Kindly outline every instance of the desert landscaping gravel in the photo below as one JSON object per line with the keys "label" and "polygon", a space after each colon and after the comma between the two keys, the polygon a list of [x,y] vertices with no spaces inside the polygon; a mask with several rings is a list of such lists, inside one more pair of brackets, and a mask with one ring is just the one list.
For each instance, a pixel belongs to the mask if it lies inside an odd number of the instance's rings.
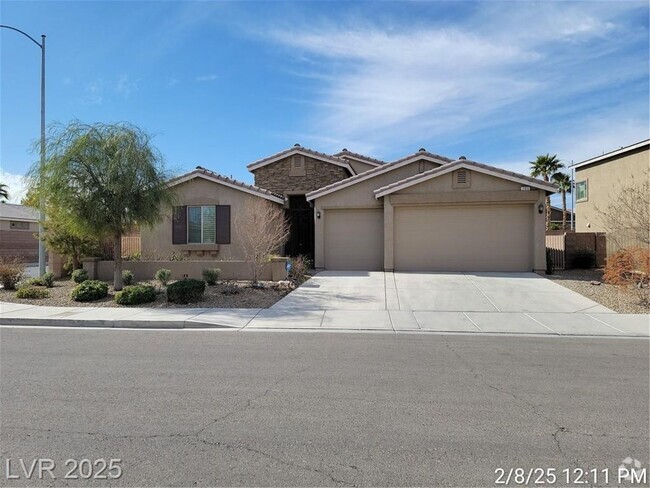
{"label": "desert landscaping gravel", "polygon": [[[207,286],[203,301],[184,305],[167,302],[164,290],[157,284],[158,295],[155,302],[137,305],[137,307],[158,308],[268,308],[285,296],[290,291],[288,287],[269,282],[264,284],[265,288],[251,288],[249,282],[235,282],[238,293],[230,295],[222,294],[225,286],[222,282],[214,286]],[[69,279],[55,281],[55,287],[46,289],[50,292],[50,297],[42,299],[17,299],[15,291],[0,289],[0,301],[45,306],[80,307],[127,307],[114,303],[115,291],[109,285],[109,294],[105,299],[89,302],[77,302],[70,299],[70,294],[76,283]],[[138,284],[155,284],[153,283],[141,282]]]}
{"label": "desert landscaping gravel", "polygon": [[[631,290],[626,290],[618,286],[607,284],[602,282],[603,270],[577,270],[556,270],[553,275],[546,275],[547,278],[598,303],[619,313],[636,314],[646,314],[650,313],[650,307],[643,306],[639,301],[638,295]],[[645,286],[644,293],[650,293],[650,289]],[[597,285],[591,283],[591,281],[601,283]]]}

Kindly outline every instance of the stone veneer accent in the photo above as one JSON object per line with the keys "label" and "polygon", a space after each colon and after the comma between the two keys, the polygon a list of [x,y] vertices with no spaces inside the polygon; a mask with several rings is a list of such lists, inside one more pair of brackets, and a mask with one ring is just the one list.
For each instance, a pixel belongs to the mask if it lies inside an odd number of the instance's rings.
{"label": "stone veneer accent", "polygon": [[281,194],[285,194],[293,192],[306,193],[347,178],[351,176],[345,168],[323,161],[304,156],[305,176],[290,176],[292,156],[285,158],[252,171],[254,175],[256,186]]}

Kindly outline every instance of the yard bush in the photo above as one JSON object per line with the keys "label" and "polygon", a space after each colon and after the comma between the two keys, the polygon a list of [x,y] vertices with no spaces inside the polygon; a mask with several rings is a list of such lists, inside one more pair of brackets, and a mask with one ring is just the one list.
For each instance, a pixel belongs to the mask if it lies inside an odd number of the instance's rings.
{"label": "yard bush", "polygon": [[606,283],[625,287],[625,289],[634,292],[638,297],[640,303],[647,306],[650,305],[650,291],[648,285],[650,278],[650,249],[637,247],[620,250],[608,258],[603,278]]}
{"label": "yard bush", "polygon": [[135,285],[126,287],[121,291],[117,292],[115,296],[115,302],[122,305],[136,305],[155,301],[156,297],[156,292],[154,287],[149,285]]}
{"label": "yard bush", "polygon": [[591,250],[587,249],[576,249],[572,255],[571,262],[571,267],[579,269],[589,269],[595,266],[596,259],[595,252]]}
{"label": "yard bush", "polygon": [[171,270],[167,269],[160,269],[156,271],[154,278],[161,283],[162,286],[166,286],[169,281],[170,281],[171,277]]}
{"label": "yard bush", "polygon": [[226,280],[224,283],[223,289],[221,291],[222,294],[227,296],[234,295],[239,293],[240,289],[234,280]]}
{"label": "yard bush", "polygon": [[22,299],[38,299],[47,298],[51,295],[48,290],[34,286],[21,286],[16,293],[16,297]]}
{"label": "yard bush", "polygon": [[133,274],[130,270],[123,270],[122,272],[122,276],[123,284],[126,286],[130,286],[135,284],[135,278]]}
{"label": "yard bush", "polygon": [[203,280],[188,279],[184,279],[171,284],[167,288],[167,301],[175,303],[184,304],[201,301],[205,291],[206,284]]}
{"label": "yard bush", "polygon": [[73,271],[71,276],[74,282],[79,284],[87,280],[88,280],[88,274],[86,270],[82,268],[83,269],[78,269]]}
{"label": "yard bush", "polygon": [[15,289],[16,285],[20,280],[25,268],[24,264],[19,259],[4,257],[0,257],[0,280],[5,290],[11,290]]}
{"label": "yard bush", "polygon": [[106,297],[108,294],[108,284],[104,282],[96,280],[85,280],[74,288],[71,293],[71,298],[76,301],[84,302],[96,300]]}
{"label": "yard bush", "polygon": [[207,268],[202,270],[202,276],[205,282],[210,286],[214,286],[220,275],[222,271],[218,268]]}
{"label": "yard bush", "polygon": [[307,278],[307,274],[312,265],[311,261],[305,255],[300,255],[290,260],[291,266],[288,275],[289,280],[296,285],[299,285],[304,282]]}
{"label": "yard bush", "polygon": [[46,272],[41,278],[42,285],[51,288],[54,286],[54,274],[51,272]]}

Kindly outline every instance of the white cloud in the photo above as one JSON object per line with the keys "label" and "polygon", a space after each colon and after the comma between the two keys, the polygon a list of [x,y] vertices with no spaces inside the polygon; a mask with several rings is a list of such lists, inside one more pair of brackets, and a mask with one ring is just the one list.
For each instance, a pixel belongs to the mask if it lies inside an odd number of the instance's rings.
{"label": "white cloud", "polygon": [[104,93],[104,83],[102,79],[98,79],[89,82],[85,84],[84,91],[83,102],[87,104],[94,105],[100,105],[103,103]]}
{"label": "white cloud", "polygon": [[3,171],[0,171],[0,182],[8,186],[9,197],[8,202],[11,203],[20,203],[21,199],[25,196],[27,189],[27,181],[23,175],[14,174]]}
{"label": "white cloud", "polygon": [[169,77],[167,80],[166,87],[170,88],[178,84],[179,82],[179,80],[173,77]]}
{"label": "white cloud", "polygon": [[209,74],[207,75],[197,76],[196,79],[197,82],[207,82],[216,80],[218,77],[217,75],[213,74]]}
{"label": "white cloud", "polygon": [[125,74],[123,74],[118,77],[114,88],[116,93],[123,96],[123,97],[128,98],[132,92],[136,91],[138,86],[137,81],[131,80],[129,76]]}

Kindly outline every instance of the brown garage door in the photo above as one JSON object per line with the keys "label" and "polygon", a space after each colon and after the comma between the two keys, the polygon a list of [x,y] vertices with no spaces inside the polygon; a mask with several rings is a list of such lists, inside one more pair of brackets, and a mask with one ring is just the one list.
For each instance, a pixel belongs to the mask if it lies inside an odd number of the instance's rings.
{"label": "brown garage door", "polygon": [[440,206],[396,207],[394,215],[394,268],[400,271],[530,271],[533,267],[533,213],[531,205],[468,205],[464,206]]}
{"label": "brown garage door", "polygon": [[383,209],[329,209],[324,212],[325,224],[325,268],[340,270],[383,270]]}

